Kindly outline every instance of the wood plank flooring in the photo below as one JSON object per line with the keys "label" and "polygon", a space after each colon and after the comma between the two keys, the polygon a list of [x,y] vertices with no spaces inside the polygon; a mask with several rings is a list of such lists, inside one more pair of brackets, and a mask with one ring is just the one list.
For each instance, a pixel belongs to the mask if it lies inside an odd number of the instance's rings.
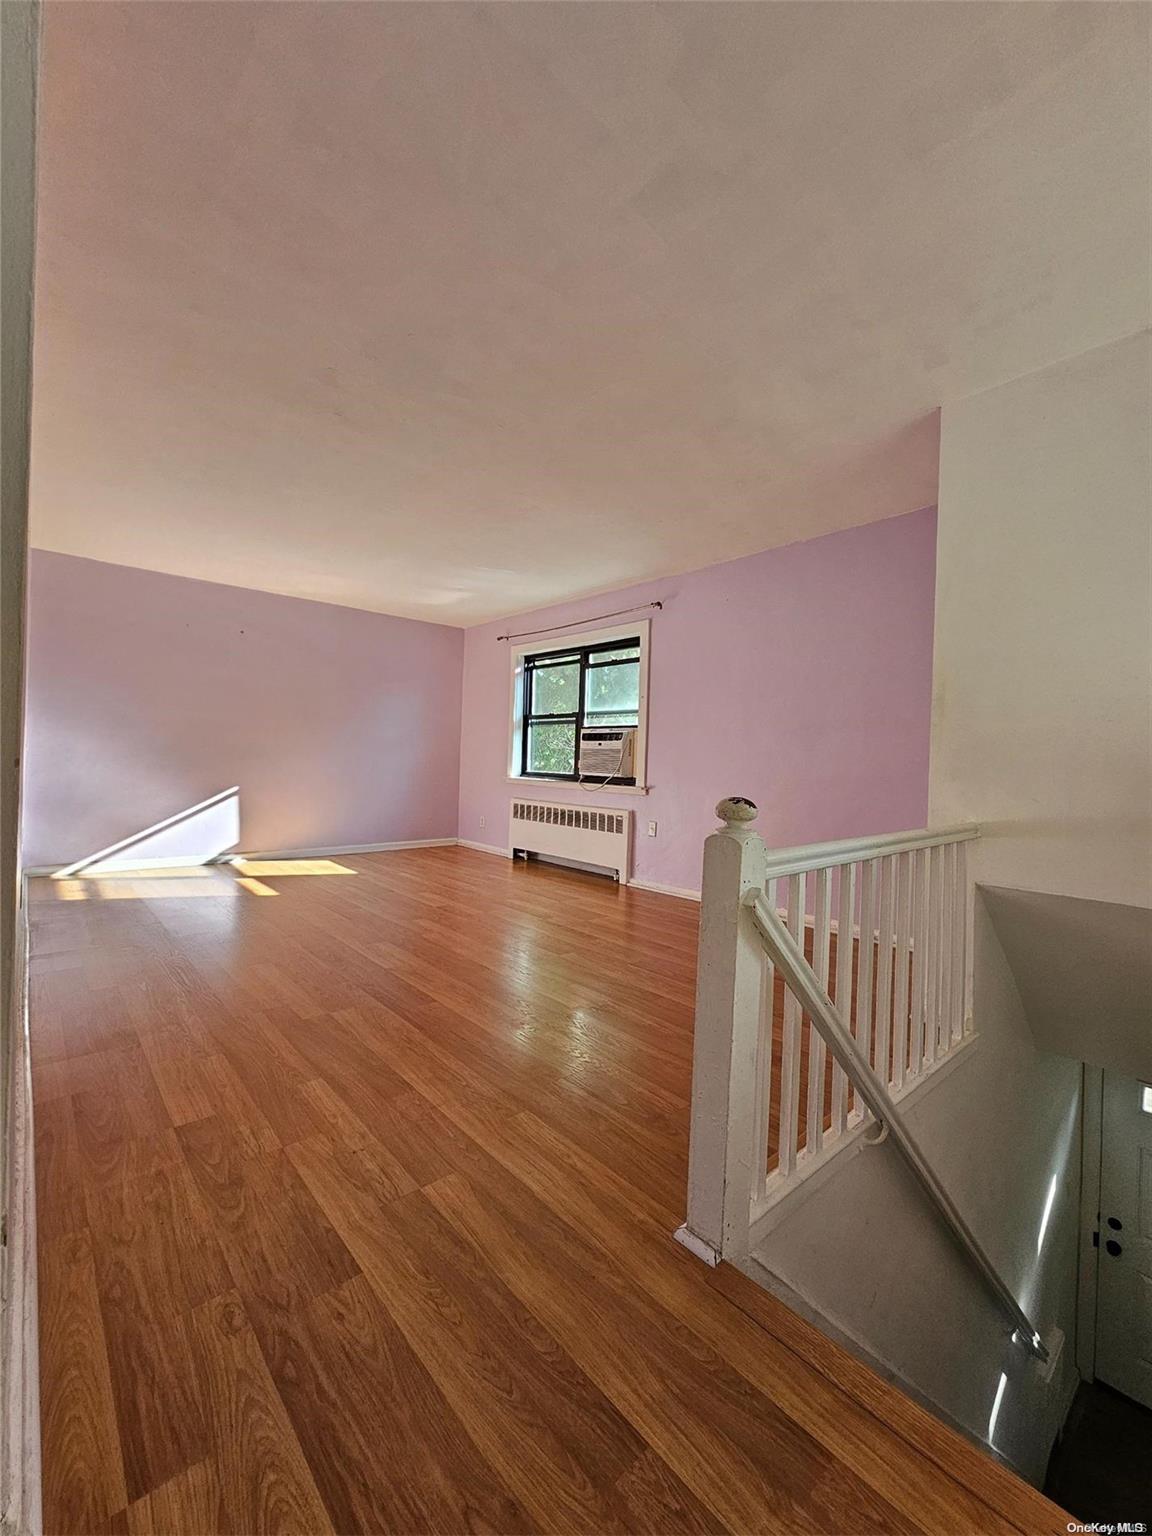
{"label": "wood plank flooring", "polygon": [[31,883],[33,1043],[38,1189],[46,1532],[211,1533],[1062,1532],[1066,1516],[729,1267],[710,1272],[670,1239],[684,1212],[696,916],[693,904],[579,875],[449,847],[237,870]]}

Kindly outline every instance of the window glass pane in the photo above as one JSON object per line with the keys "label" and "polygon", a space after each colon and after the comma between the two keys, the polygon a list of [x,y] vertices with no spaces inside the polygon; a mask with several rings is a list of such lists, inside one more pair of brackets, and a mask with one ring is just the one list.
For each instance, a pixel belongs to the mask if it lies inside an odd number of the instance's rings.
{"label": "window glass pane", "polygon": [[623,725],[638,725],[638,715],[636,710],[621,712],[617,711],[597,712],[586,712],[586,723],[590,726]]}
{"label": "window glass pane", "polygon": [[586,692],[586,710],[590,717],[605,711],[635,713],[638,708],[639,696],[639,661],[634,661],[608,666],[590,666],[587,673]]}
{"label": "window glass pane", "polygon": [[575,749],[576,727],[574,722],[562,723],[550,723],[534,722],[528,726],[528,772],[536,773],[572,774],[575,770]]}
{"label": "window glass pane", "polygon": [[575,713],[578,707],[579,695],[579,665],[577,660],[567,664],[543,666],[532,671],[532,696],[530,714],[552,714]]}
{"label": "window glass pane", "polygon": [[595,664],[601,662],[613,660],[626,660],[639,658],[639,644],[626,644],[610,650],[593,652],[590,657],[590,663]]}

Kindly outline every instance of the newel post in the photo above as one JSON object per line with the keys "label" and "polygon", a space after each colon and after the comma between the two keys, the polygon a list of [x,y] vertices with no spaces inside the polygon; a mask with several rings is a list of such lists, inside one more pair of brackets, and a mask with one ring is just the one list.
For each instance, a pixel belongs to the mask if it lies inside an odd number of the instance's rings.
{"label": "newel post", "polygon": [[746,1250],[753,1179],[755,1106],[762,964],[759,942],[742,906],[745,893],[764,884],[765,852],[763,841],[750,825],[758,808],[748,799],[733,796],[716,805],[724,827],[707,837],[704,853],[694,1039],[687,1225],[676,1236],[712,1264],[720,1257],[740,1257]]}

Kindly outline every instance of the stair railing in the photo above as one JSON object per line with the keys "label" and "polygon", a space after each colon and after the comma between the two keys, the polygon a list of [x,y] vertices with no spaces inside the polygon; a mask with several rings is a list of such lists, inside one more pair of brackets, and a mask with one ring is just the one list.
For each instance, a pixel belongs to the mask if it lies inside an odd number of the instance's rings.
{"label": "stair railing", "polygon": [[775,1207],[808,1179],[824,1173],[835,1155],[862,1141],[890,1139],[1020,1339],[1038,1358],[1048,1358],[1039,1335],[942,1184],[903,1118],[899,1102],[970,1043],[968,940],[970,904],[964,851],[976,827],[912,832],[771,852],[749,825],[757,808],[737,796],[716,807],[726,825],[706,842],[698,976],[687,1224],[676,1236],[709,1262],[746,1256],[766,1232]]}

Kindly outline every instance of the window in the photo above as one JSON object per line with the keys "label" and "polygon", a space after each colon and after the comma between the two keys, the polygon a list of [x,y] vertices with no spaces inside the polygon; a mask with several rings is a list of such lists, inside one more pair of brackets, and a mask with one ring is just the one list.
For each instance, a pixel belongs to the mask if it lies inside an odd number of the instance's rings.
{"label": "window", "polygon": [[[582,727],[629,725],[640,728],[642,700],[642,636],[629,633],[606,639],[547,650],[521,653],[522,674],[520,704],[514,742],[513,771],[518,777],[578,780],[578,744]],[[612,780],[627,787],[637,784],[633,775]]]}

